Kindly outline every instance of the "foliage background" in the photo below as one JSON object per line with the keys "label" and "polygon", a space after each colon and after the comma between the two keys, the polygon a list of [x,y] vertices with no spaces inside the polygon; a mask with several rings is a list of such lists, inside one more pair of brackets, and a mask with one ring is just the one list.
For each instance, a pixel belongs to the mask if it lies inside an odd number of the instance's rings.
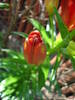
{"label": "foliage background", "polygon": [[[41,0],[31,0],[33,1],[28,0],[24,1],[25,0],[12,0],[6,0],[5,2],[1,2],[0,5],[0,19],[1,17],[0,24],[0,67],[0,87],[3,87],[0,91],[1,98],[5,100],[15,100],[13,99],[22,100],[29,100],[38,99],[39,97],[42,98],[42,94],[41,89],[44,85],[45,86],[51,94],[52,90],[51,86],[54,85],[55,87],[54,91],[56,94],[56,90],[59,95],[61,94],[60,87],[60,86],[58,83],[56,77],[57,69],[60,65],[61,66],[62,61],[60,57],[61,53],[65,56],[63,57],[67,59],[69,58],[71,59],[73,68],[75,68],[75,57],[67,54],[67,50],[66,48],[69,44],[69,43],[72,39],[72,38],[75,34],[75,30],[74,30],[71,32],[68,31],[68,30],[61,19],[55,8],[54,12],[56,15],[57,20],[58,24],[59,30],[61,33],[61,37],[57,42],[56,40],[56,36],[51,35],[51,33],[49,36],[50,31],[46,32],[46,25],[48,21],[48,16],[46,12],[45,11],[44,2]],[[34,65],[29,65],[25,60],[23,54],[23,43],[24,39],[22,38],[26,38],[28,35],[33,29],[38,29],[41,33],[41,35],[46,45],[47,49],[47,55],[46,59],[43,64],[39,65],[38,67]],[[51,55],[52,57],[57,54],[57,58],[55,64],[50,64]],[[50,86],[46,86],[45,81],[48,79],[50,83]],[[50,46],[53,44],[54,44],[52,47]],[[51,18],[50,16],[50,20],[52,20]],[[54,30],[56,32],[53,28],[52,30]]]}

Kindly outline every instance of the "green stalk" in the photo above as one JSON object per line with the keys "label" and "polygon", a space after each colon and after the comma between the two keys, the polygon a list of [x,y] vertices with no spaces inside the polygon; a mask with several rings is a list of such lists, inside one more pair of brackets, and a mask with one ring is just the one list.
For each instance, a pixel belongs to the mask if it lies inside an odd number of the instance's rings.
{"label": "green stalk", "polygon": [[49,25],[51,30],[50,31],[51,36],[51,40],[52,44],[51,42],[52,47],[54,47],[54,28],[53,19],[53,15],[50,15],[49,18]]}

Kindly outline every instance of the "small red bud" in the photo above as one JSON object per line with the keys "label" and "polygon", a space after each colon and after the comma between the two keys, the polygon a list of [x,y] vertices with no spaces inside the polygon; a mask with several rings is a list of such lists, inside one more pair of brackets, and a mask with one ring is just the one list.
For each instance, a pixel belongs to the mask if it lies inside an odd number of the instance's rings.
{"label": "small red bud", "polygon": [[40,64],[45,60],[46,56],[46,48],[45,44],[44,44],[42,39],[40,35],[40,32],[36,31],[34,31],[30,33],[28,37],[24,42],[24,56],[28,63],[31,64],[39,65]]}

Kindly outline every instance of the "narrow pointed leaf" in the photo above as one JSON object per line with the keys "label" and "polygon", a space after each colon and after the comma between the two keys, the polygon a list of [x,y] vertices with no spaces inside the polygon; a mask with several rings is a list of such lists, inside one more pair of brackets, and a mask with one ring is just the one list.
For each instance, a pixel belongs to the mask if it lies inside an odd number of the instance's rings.
{"label": "narrow pointed leaf", "polygon": [[63,39],[66,37],[69,32],[67,28],[64,24],[57,10],[56,9],[55,7],[54,10],[55,15],[56,13],[57,22],[58,20],[58,25],[61,35]]}
{"label": "narrow pointed leaf", "polygon": [[26,33],[22,32],[12,32],[12,33],[20,36],[24,38],[27,38],[28,36]]}

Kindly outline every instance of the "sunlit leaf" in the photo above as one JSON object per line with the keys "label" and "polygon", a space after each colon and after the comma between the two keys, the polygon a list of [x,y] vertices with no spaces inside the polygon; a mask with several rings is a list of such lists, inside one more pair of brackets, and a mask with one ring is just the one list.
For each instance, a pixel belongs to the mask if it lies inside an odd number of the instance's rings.
{"label": "sunlit leaf", "polygon": [[71,56],[75,56],[75,42],[74,41],[70,41],[69,44],[66,49],[67,49],[67,53]]}
{"label": "sunlit leaf", "polygon": [[7,3],[1,3],[0,1],[0,9],[8,9],[9,8],[9,4]]}

